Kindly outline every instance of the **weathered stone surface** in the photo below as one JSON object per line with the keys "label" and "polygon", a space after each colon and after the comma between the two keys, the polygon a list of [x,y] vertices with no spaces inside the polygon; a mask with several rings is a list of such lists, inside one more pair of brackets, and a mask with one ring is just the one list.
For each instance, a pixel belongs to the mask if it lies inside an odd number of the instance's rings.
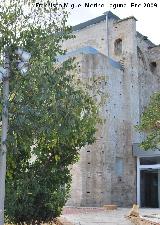
{"label": "weathered stone surface", "polygon": [[[104,21],[88,26],[80,30],[75,31],[76,39],[66,41],[63,47],[68,49],[69,52],[81,48],[81,50],[76,52],[76,56],[79,63],[79,77],[89,82],[90,78],[104,77],[104,82],[99,83],[102,91],[108,93],[108,98],[101,110],[101,115],[105,120],[105,124],[97,126],[97,132],[96,136],[97,140],[92,146],[88,146],[80,151],[80,161],[72,167],[73,180],[72,185],[71,197],[66,205],[75,206],[102,206],[106,204],[116,204],[119,206],[132,206],[136,201],[136,159],[132,154],[132,147],[133,143],[138,143],[145,137],[137,132],[135,127],[139,122],[141,113],[143,112],[153,92],[160,90],[160,46],[155,47],[152,43],[144,38],[144,36],[136,32],[136,21],[134,16],[123,20],[119,20],[114,17],[110,17]],[[115,50],[116,44],[114,42],[119,39],[118,43],[122,44],[116,52]],[[90,50],[86,50],[85,46],[91,46]]]}
{"label": "weathered stone surface", "polygon": [[117,209],[117,205],[105,205],[103,206],[105,210],[116,210]]}

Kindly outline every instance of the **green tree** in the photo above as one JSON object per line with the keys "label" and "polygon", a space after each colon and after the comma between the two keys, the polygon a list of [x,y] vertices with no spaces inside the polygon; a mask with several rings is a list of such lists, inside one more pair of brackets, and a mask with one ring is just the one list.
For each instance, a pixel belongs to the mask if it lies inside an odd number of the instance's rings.
{"label": "green tree", "polygon": [[[35,1],[20,1],[10,1],[8,5],[4,0],[1,4],[0,23],[0,49],[1,57],[6,49],[9,55],[10,65],[10,89],[9,102],[4,102],[1,97],[1,105],[5,103],[9,110],[9,122],[7,143],[7,159],[6,192],[5,204],[6,216],[6,221],[14,223],[25,223],[30,224],[50,221],[59,215],[69,195],[71,176],[68,166],[76,162],[79,156],[79,149],[87,144],[93,143],[95,139],[94,135],[96,130],[96,125],[99,121],[98,112],[95,102],[88,92],[78,85],[74,73],[76,66],[71,58],[62,63],[57,64],[56,57],[66,53],[61,47],[62,42],[67,39],[73,37],[71,34],[71,28],[66,26],[67,18],[67,13],[62,9],[55,7],[49,7],[47,4],[42,7],[36,7]],[[31,53],[30,68],[27,76],[22,76],[16,67],[18,56],[14,53],[18,46]]]}
{"label": "green tree", "polygon": [[141,147],[142,147],[146,150],[154,148],[159,148],[160,150],[160,92],[153,94],[153,96],[151,97],[149,105],[147,107],[142,115],[140,124],[138,127],[139,130],[144,132],[147,136],[145,140],[142,142]]}

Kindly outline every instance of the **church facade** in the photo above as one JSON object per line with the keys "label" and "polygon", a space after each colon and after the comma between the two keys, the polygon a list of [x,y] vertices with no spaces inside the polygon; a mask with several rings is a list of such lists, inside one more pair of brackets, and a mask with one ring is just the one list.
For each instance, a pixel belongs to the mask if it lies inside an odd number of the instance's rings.
{"label": "church facade", "polygon": [[129,206],[136,202],[143,207],[160,207],[160,152],[157,150],[146,152],[139,148],[139,143],[145,138],[134,127],[139,124],[140,117],[148,103],[151,95],[155,92],[160,90],[160,46],[156,46],[144,36],[136,31],[136,19],[132,17],[121,19],[111,12],[107,12],[103,15],[73,27],[73,33],[77,38],[65,41],[64,46],[68,51],[66,57],[77,57],[79,64],[78,70],[79,76],[83,79],[96,78],[100,77],[103,78],[99,84],[103,92],[107,92],[108,96],[105,103],[100,110],[101,115],[105,122],[97,127],[96,141],[93,145],[88,146],[81,150],[79,162],[72,167],[73,180],[72,185],[71,196],[67,203],[68,206],[86,206],[91,207],[98,206],[102,206],[106,204],[116,204],[119,206]]}

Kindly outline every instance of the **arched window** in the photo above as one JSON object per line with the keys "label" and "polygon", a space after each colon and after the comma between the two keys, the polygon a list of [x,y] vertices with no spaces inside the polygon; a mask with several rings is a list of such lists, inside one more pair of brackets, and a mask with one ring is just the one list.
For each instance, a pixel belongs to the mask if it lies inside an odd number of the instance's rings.
{"label": "arched window", "polygon": [[115,40],[114,45],[114,49],[115,55],[121,55],[122,53],[122,39],[118,38],[120,39]]}

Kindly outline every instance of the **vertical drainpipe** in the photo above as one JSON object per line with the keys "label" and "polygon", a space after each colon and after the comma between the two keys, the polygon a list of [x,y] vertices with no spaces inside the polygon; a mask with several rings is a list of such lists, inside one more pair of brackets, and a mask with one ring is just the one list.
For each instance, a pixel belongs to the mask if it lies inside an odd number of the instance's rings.
{"label": "vertical drainpipe", "polygon": [[108,20],[108,14],[109,12],[108,11],[103,14],[106,15],[106,54],[109,58],[109,33]]}

